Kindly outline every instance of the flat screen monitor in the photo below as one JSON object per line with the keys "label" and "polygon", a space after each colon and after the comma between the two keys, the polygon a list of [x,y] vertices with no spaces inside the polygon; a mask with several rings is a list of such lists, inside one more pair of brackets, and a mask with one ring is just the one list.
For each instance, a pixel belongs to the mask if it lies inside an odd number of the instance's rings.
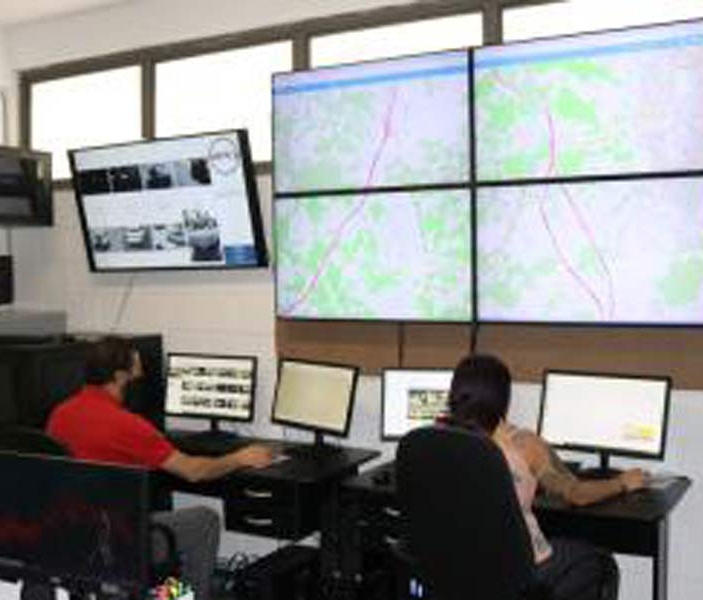
{"label": "flat screen monitor", "polygon": [[167,380],[165,413],[169,416],[185,416],[211,420],[252,421],[254,416],[254,406],[257,366],[257,358],[253,356],[224,356],[205,354],[169,353],[167,357]]}
{"label": "flat screen monitor", "polygon": [[273,77],[273,136],[275,193],[329,191],[468,182],[470,161],[469,102],[469,54],[467,49],[278,74]]}
{"label": "flat screen monitor", "polygon": [[540,434],[547,442],[559,448],[597,452],[601,454],[601,466],[607,469],[607,457],[611,454],[663,460],[664,455],[668,418],[671,380],[667,377],[623,375],[547,370],[544,375],[538,430]]}
{"label": "flat screen monitor", "polygon": [[433,424],[437,418],[447,413],[449,393],[453,371],[449,369],[384,369],[382,376],[382,440],[397,440],[415,428]]}
{"label": "flat screen monitor", "polygon": [[467,322],[473,318],[472,283],[471,193],[466,189],[336,195],[303,195],[276,199],[274,220],[276,237],[276,295],[278,316],[286,319],[419,321],[428,322]]}
{"label": "flat screen monitor", "polygon": [[335,364],[310,362],[285,358],[279,361],[278,377],[272,411],[272,422],[313,431],[317,434],[325,433],[345,437],[349,431],[359,367]]}
{"label": "flat screen monitor", "polygon": [[69,152],[73,181],[89,264],[92,271],[132,271],[156,269],[233,269],[267,266],[267,258],[258,195],[246,130],[231,130],[219,132],[74,150]]}
{"label": "flat screen monitor", "polygon": [[703,280],[697,265],[703,264],[699,225],[703,220],[703,177],[681,176],[638,180],[600,181],[487,187],[477,190],[477,318],[483,322],[607,324],[648,325],[703,325]]}
{"label": "flat screen monitor", "polygon": [[51,161],[51,154],[43,152],[13,147],[0,147],[0,225],[49,226],[53,224],[53,195]]}
{"label": "flat screen monitor", "polygon": [[478,182],[605,175],[680,172],[703,169],[703,106],[695,92],[703,87],[703,20],[637,28],[524,42],[476,49],[474,54],[475,84],[476,178]]}
{"label": "flat screen monitor", "polygon": [[147,470],[85,462],[71,459],[17,454],[13,452],[0,452],[0,469],[3,479],[3,491],[0,495],[0,573],[33,581],[46,581],[51,578],[64,585],[79,584],[91,591],[99,591],[102,584],[115,585],[142,593],[149,584],[148,491],[148,475]]}

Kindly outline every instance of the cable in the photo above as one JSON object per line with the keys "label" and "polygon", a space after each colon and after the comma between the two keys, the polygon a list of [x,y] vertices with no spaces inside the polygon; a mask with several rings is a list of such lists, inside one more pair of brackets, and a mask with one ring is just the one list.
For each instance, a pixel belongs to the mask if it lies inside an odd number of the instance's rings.
{"label": "cable", "polygon": [[116,316],[112,326],[110,329],[110,333],[115,333],[120,325],[127,306],[127,303],[132,293],[137,275],[136,273],[131,275],[122,296]]}

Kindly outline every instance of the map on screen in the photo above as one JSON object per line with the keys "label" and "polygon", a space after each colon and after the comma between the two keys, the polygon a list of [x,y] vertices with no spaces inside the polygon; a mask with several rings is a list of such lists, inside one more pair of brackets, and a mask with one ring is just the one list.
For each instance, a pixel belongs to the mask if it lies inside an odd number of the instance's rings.
{"label": "map on screen", "polygon": [[546,178],[588,175],[703,169],[703,104],[698,97],[703,84],[703,21],[587,35],[477,49],[475,55],[475,90],[477,181],[499,181],[528,178]]}
{"label": "map on screen", "polygon": [[480,188],[477,200],[477,261],[478,319],[493,321],[693,324],[703,322],[703,179],[699,177]]}
{"label": "map on screen", "polygon": [[469,181],[469,131],[468,52],[463,50],[276,75],[273,82],[274,177],[276,193],[303,191],[323,191]]}
{"label": "map on screen", "polygon": [[466,190],[433,191],[280,198],[275,202],[275,225],[277,261],[277,311],[279,316],[301,318],[467,321],[471,319],[471,230],[470,193]]}

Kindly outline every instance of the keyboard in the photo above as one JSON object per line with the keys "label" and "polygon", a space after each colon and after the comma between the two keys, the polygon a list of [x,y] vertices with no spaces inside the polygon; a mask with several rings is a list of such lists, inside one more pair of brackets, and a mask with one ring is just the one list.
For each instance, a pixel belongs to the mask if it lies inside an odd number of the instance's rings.
{"label": "keyboard", "polygon": [[324,462],[335,458],[342,455],[344,450],[342,447],[327,445],[320,446],[310,445],[297,445],[293,446],[286,446],[284,449],[284,454],[295,460],[310,462]]}
{"label": "keyboard", "polygon": [[248,443],[233,432],[221,431],[184,432],[178,432],[169,436],[171,440],[180,450],[190,454],[214,456],[222,455],[237,450],[248,444]]}

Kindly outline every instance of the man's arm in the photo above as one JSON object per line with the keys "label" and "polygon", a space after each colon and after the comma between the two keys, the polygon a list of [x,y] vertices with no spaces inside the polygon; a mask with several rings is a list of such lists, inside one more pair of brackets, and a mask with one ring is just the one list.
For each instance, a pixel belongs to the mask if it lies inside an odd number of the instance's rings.
{"label": "man's arm", "polygon": [[542,489],[551,494],[561,497],[568,503],[580,506],[591,504],[623,493],[641,488],[644,484],[645,474],[641,469],[634,469],[626,471],[613,478],[602,480],[582,480],[571,473],[548,443],[536,435],[528,432],[520,432],[516,437],[516,441],[526,458]]}
{"label": "man's arm", "polygon": [[261,468],[268,466],[272,460],[272,453],[269,448],[259,445],[250,445],[240,450],[216,457],[198,456],[185,454],[177,450],[173,451],[161,466],[163,470],[191,482],[210,481],[221,477],[235,470],[246,467]]}

